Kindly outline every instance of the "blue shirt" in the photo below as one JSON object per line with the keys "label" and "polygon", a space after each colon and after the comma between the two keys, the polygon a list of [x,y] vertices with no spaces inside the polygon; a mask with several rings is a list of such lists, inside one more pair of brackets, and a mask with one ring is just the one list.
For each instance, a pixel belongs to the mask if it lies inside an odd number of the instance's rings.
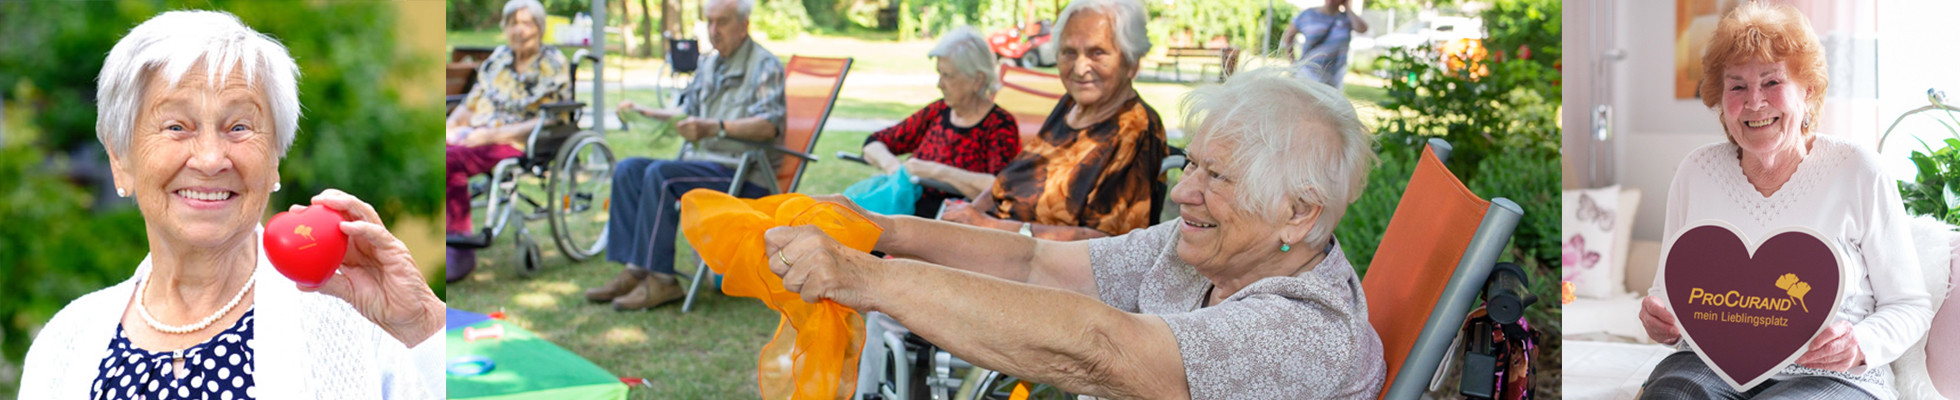
{"label": "blue shirt", "polygon": [[1352,36],[1352,26],[1347,11],[1331,15],[1320,13],[1315,7],[1301,11],[1292,21],[1294,28],[1304,36],[1300,58],[1296,62],[1300,77],[1323,83],[1336,88],[1342,87],[1342,80],[1348,60],[1349,47]]}

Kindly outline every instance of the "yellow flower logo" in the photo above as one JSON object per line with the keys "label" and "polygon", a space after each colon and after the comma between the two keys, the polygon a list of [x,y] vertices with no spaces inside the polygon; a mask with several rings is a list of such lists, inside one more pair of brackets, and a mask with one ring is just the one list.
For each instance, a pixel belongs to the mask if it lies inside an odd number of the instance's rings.
{"label": "yellow flower logo", "polygon": [[1792,273],[1786,273],[1777,279],[1775,285],[1779,288],[1783,289],[1802,306],[1805,312],[1808,312],[1806,303],[1804,304],[1803,298],[1811,289],[1810,285],[1804,282],[1800,281],[1798,277]]}

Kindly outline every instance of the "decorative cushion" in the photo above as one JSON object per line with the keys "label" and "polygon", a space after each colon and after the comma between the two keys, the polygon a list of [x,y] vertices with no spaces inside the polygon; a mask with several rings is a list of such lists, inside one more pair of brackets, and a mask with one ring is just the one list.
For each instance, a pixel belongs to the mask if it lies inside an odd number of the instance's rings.
{"label": "decorative cushion", "polygon": [[1949,283],[1953,275],[1953,258],[1960,235],[1953,234],[1952,227],[1932,217],[1920,216],[1913,219],[1911,228],[1932,306],[1934,317],[1930,332],[1891,365],[1896,377],[1896,388],[1901,399],[1937,399],[1960,398],[1960,307],[1945,303],[1950,296],[1959,295]]}
{"label": "decorative cushion", "polygon": [[1587,298],[1603,298],[1615,296],[1625,291],[1623,278],[1613,266],[1614,260],[1615,228],[1623,228],[1616,212],[1621,189],[1616,185],[1603,188],[1563,191],[1561,240],[1562,246],[1562,280],[1576,296]]}

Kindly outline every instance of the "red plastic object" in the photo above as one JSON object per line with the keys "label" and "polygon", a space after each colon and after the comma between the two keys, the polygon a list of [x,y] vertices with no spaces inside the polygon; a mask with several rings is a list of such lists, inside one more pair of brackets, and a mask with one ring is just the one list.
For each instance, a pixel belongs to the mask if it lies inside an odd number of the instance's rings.
{"label": "red plastic object", "polygon": [[297,211],[282,212],[272,217],[264,232],[263,243],[267,251],[267,256],[277,270],[303,287],[316,288],[331,278],[344,259],[347,246],[347,238],[338,225],[343,219],[339,211],[317,204]]}

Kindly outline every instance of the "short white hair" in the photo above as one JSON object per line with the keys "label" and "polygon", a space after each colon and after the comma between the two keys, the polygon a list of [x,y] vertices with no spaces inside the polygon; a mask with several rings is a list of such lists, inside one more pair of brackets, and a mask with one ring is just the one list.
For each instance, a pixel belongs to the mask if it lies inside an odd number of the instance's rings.
{"label": "short white hair", "polygon": [[524,10],[528,11],[533,22],[541,32],[545,28],[547,15],[543,6],[536,0],[510,0],[504,6],[500,23],[508,23],[518,10]]}
{"label": "short white hair", "polygon": [[1265,68],[1236,74],[1222,84],[1199,87],[1182,99],[1188,131],[1194,132],[1193,147],[1205,142],[1222,141],[1234,143],[1235,152],[1231,157],[1243,172],[1235,205],[1269,221],[1284,221],[1290,214],[1290,203],[1297,200],[1323,209],[1305,240],[1309,245],[1329,240],[1350,203],[1359,198],[1367,183],[1367,177],[1378,161],[1373,149],[1375,139],[1359,119],[1353,107],[1340,91],[1321,83],[1295,78],[1284,68]]}
{"label": "short white hair", "polygon": [[950,60],[957,72],[981,79],[982,83],[979,95],[990,97],[1001,89],[996,55],[986,41],[972,26],[962,25],[942,35],[936,46],[928,52],[928,56]]}
{"label": "short white hair", "polygon": [[274,39],[248,27],[232,14],[214,11],[172,11],[160,14],[136,26],[112,48],[98,77],[96,130],[98,138],[118,156],[127,156],[137,116],[142,112],[143,91],[149,79],[164,79],[169,86],[174,86],[196,65],[202,62],[209,82],[215,85],[228,77],[234,68],[241,70],[247,83],[257,82],[271,109],[279,154],[282,159],[293,141],[301,111],[297,94],[298,67],[284,46]]}
{"label": "short white hair", "polygon": [[1078,11],[1090,11],[1102,14],[1111,20],[1112,34],[1121,50],[1125,60],[1132,68],[1140,67],[1139,60],[1148,53],[1152,46],[1147,31],[1147,15],[1143,5],[1134,0],[1074,0],[1058,15],[1053,31],[1060,40],[1069,21]]}
{"label": "short white hair", "polygon": [[748,20],[752,14],[755,4],[755,0],[709,0],[706,4],[707,7],[712,7],[719,4],[732,1],[736,7],[736,12],[738,17],[743,20]]}

